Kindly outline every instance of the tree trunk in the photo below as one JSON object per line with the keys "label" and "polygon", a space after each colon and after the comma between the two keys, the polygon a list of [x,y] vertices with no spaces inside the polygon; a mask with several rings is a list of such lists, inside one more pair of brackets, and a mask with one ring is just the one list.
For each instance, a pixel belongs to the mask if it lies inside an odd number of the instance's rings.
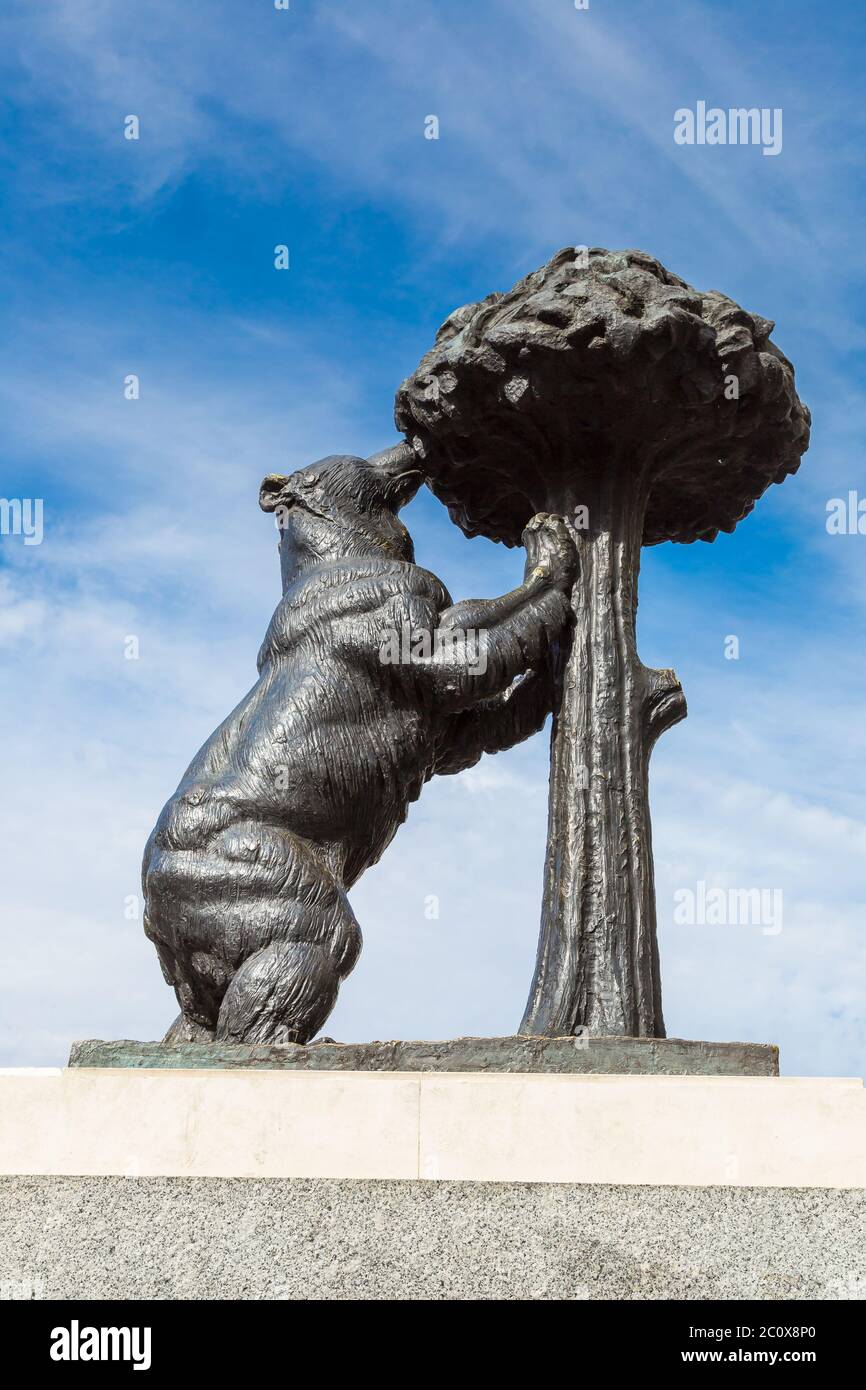
{"label": "tree trunk", "polygon": [[573,591],[574,629],[569,651],[562,656],[552,730],[549,820],[540,935],[535,974],[520,1033],[571,1036],[582,1024],[593,1034],[665,1037],[661,1000],[648,791],[648,763],[653,744],[661,732],[686,716],[685,698],[674,671],[644,668],[637,655],[635,629],[638,572],[648,484],[646,479],[612,467],[588,497],[551,499],[550,507],[572,520],[581,501],[588,507],[588,528],[573,530],[582,565]]}

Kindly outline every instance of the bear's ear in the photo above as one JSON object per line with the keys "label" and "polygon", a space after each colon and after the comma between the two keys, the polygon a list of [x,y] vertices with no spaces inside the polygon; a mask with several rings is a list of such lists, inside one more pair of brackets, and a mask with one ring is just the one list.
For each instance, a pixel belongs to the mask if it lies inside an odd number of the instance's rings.
{"label": "bear's ear", "polygon": [[270,474],[265,477],[260,487],[259,504],[262,510],[266,512],[274,512],[280,506],[290,506],[293,499],[289,478],[283,475]]}

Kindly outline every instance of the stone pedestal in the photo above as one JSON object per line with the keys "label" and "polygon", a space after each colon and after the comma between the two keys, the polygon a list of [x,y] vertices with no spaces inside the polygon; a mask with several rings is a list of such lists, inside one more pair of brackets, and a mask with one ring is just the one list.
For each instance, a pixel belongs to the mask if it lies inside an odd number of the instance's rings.
{"label": "stone pedestal", "polygon": [[860,1080],[763,1077],[307,1070],[261,1068],[199,1069],[78,1068],[0,1073],[0,1173],[11,1175],[268,1177],[681,1185],[866,1188],[866,1094]]}
{"label": "stone pedestal", "polygon": [[866,1295],[866,1191],[853,1189],[643,1186],[309,1179],[140,1178],[116,1177],[0,1177],[0,1291],[4,1296],[84,1299],[521,1300],[863,1299]]}
{"label": "stone pedestal", "polygon": [[[866,1094],[859,1080],[760,1076],[310,1069],[264,1064],[179,1069],[163,1052],[161,1066],[101,1066],[0,1072],[0,1297],[322,1299],[551,1299],[862,1298],[866,1293]],[[297,1050],[325,1057],[324,1046]]]}

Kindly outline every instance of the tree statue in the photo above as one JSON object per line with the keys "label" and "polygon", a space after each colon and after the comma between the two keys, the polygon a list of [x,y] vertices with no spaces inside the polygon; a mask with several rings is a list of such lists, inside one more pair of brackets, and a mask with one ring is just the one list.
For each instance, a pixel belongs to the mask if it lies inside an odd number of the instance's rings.
{"label": "tree statue", "polygon": [[553,724],[548,837],[537,966],[520,1032],[569,1035],[584,1025],[594,1033],[663,1037],[648,793],[648,759],[658,735],[686,715],[685,698],[674,671],[645,668],[636,652],[635,625],[640,548],[667,540],[688,543],[732,531],[768,487],[796,470],[809,441],[809,412],[796,395],[792,365],[768,339],[774,325],[714,291],[698,292],[645,253],[567,247],[508,291],[456,310],[444,323],[433,347],[396,394],[396,418],[433,490],[465,533],[516,545],[528,518],[542,510],[566,516],[581,560],[572,596],[573,632],[556,668],[557,692]]}

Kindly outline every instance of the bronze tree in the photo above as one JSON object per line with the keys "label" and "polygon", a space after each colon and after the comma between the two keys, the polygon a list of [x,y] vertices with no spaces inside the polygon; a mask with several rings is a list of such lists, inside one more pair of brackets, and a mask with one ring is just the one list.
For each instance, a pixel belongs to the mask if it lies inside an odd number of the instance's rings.
{"label": "bronze tree", "polygon": [[715,291],[698,292],[644,252],[566,248],[507,292],[458,309],[445,321],[432,348],[397,393],[396,416],[432,489],[464,532],[516,545],[529,518],[540,510],[568,517],[581,562],[572,597],[573,633],[559,662],[552,736],[549,821],[537,966],[520,1032],[569,1035],[582,1025],[597,1033],[663,1037],[648,793],[648,760],[656,738],[687,713],[682,689],[673,671],[647,669],[636,654],[635,623],[641,545],[714,539],[720,530],[731,532],[768,486],[795,472],[809,440],[809,412],[796,395],[792,365],[768,338],[775,325]]}

